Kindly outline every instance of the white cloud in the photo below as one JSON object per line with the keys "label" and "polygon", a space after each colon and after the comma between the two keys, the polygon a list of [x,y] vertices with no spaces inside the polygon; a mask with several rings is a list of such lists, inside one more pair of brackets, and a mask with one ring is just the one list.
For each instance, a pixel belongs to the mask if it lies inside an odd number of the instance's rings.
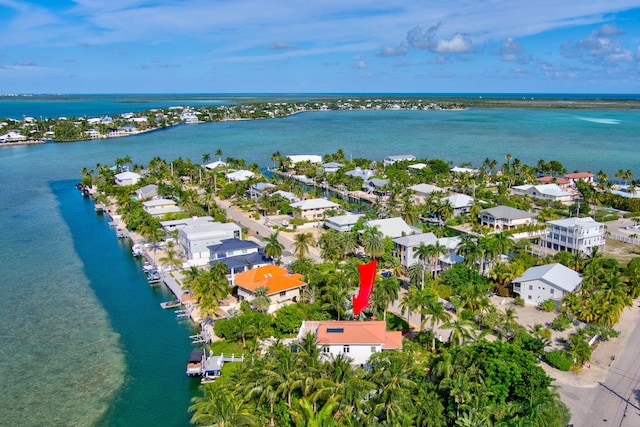
{"label": "white cloud", "polygon": [[406,55],[408,51],[408,47],[406,43],[401,43],[398,47],[394,47],[387,45],[383,45],[380,50],[376,55],[383,57],[388,57],[401,56]]}
{"label": "white cloud", "polygon": [[521,43],[517,41],[512,38],[507,38],[502,45],[500,49],[496,54],[500,55],[502,60],[506,62],[516,62],[524,64],[528,63],[530,59],[530,55],[523,50]]}
{"label": "white cloud", "polygon": [[561,49],[562,54],[568,58],[573,58],[586,57],[595,60],[600,60],[608,62],[629,62],[634,60],[633,55],[630,49],[623,46],[621,42],[611,38],[625,33],[614,25],[607,24],[593,31],[589,36],[574,43],[567,41],[563,42]]}
{"label": "white cloud", "polygon": [[360,69],[365,69],[369,66],[367,57],[362,56],[362,57],[357,58],[356,62],[353,64],[353,68]]}
{"label": "white cloud", "polygon": [[460,33],[456,33],[451,40],[438,40],[434,49],[432,49],[436,52],[441,53],[465,53],[470,51],[472,46],[472,42],[470,38]]}
{"label": "white cloud", "polygon": [[277,42],[272,42],[270,45],[270,49],[279,50],[290,50],[297,49],[297,47],[286,42],[282,41],[275,41]]}

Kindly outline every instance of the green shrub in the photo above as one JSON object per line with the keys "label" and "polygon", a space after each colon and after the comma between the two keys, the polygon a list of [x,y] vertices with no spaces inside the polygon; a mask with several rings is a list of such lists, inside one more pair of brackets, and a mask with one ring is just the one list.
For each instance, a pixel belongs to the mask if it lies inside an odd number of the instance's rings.
{"label": "green shrub", "polygon": [[446,300],[449,300],[452,294],[451,289],[449,286],[442,284],[438,284],[436,287],[436,293],[437,291],[439,297]]}
{"label": "green shrub", "polygon": [[538,308],[543,311],[547,312],[551,312],[553,311],[557,308],[556,303],[553,299],[548,299],[539,304]]}
{"label": "green shrub", "polygon": [[566,313],[562,313],[556,317],[552,322],[551,324],[551,328],[557,331],[564,331],[568,329],[571,325],[571,321],[572,321],[571,317],[567,314]]}
{"label": "green shrub", "polygon": [[573,363],[572,358],[565,352],[561,350],[554,350],[546,353],[545,355],[545,359],[548,363],[551,366],[562,371],[569,371]]}
{"label": "green shrub", "polygon": [[523,307],[525,304],[525,302],[523,298],[519,296],[518,296],[514,298],[514,304]]}

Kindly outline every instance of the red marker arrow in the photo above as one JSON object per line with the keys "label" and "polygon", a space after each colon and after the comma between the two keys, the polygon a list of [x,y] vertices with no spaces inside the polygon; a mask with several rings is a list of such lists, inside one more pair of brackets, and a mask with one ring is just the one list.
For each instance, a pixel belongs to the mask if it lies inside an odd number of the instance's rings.
{"label": "red marker arrow", "polygon": [[353,306],[354,316],[357,316],[363,310],[370,305],[369,299],[371,295],[373,288],[376,272],[376,260],[374,259],[371,263],[358,265],[360,276],[360,288],[357,296],[353,295]]}

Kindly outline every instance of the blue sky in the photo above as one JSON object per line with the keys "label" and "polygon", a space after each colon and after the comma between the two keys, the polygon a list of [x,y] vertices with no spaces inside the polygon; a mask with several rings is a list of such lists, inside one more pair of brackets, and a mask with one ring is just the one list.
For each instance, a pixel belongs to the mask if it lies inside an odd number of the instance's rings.
{"label": "blue sky", "polygon": [[339,92],[480,93],[640,93],[640,0],[413,0],[152,0],[40,0],[36,1],[0,0],[0,93],[335,93]]}

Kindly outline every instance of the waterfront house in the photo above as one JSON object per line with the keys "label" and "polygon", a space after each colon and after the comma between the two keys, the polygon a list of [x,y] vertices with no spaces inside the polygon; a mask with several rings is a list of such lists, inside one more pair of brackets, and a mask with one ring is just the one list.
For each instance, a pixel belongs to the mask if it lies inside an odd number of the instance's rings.
{"label": "waterfront house", "polygon": [[28,140],[27,139],[27,137],[15,131],[9,131],[8,133],[1,135],[0,136],[0,143],[20,142]]}
{"label": "waterfront house", "polygon": [[138,174],[134,172],[127,171],[116,174],[114,177],[116,184],[120,186],[133,185],[137,184],[137,183],[142,177]]}
{"label": "waterfront house", "polygon": [[178,229],[178,240],[181,250],[186,256],[188,265],[198,266],[205,265],[210,261],[210,246],[219,244],[222,240],[235,238],[242,239],[241,229],[236,223],[226,223],[203,221],[195,221]]}
{"label": "waterfront house", "polygon": [[408,166],[409,169],[415,172],[423,169],[427,167],[428,165],[424,163],[417,163]]}
{"label": "waterfront house", "polygon": [[211,245],[208,247],[210,255],[209,262],[212,265],[218,262],[226,264],[230,274],[232,283],[235,274],[269,264],[269,260],[264,256],[263,249],[255,242],[248,240],[243,240],[235,238],[221,240],[218,244]]}
{"label": "waterfront house", "polygon": [[360,167],[356,167],[355,169],[345,172],[345,175],[354,177],[358,177],[364,180],[366,180],[375,175],[376,172],[370,169],[361,169]]}
{"label": "waterfront house", "polygon": [[261,267],[255,268],[235,275],[234,284],[237,288],[238,297],[240,301],[246,300],[250,303],[255,297],[255,291],[262,286],[268,288],[267,295],[271,303],[267,311],[271,313],[282,307],[299,301],[302,291],[306,284],[301,278],[301,274],[291,274],[284,268],[274,265],[266,265]]}
{"label": "waterfront house", "polygon": [[407,224],[402,218],[398,217],[391,218],[370,220],[369,220],[364,223],[364,227],[375,227],[380,230],[384,237],[389,237],[393,239],[402,236],[420,233],[420,230]]}
{"label": "waterfront house", "polygon": [[158,186],[154,184],[150,184],[140,188],[135,191],[136,199],[139,200],[147,200],[151,199],[156,198],[158,194],[157,192]]}
{"label": "waterfront house", "polygon": [[176,201],[169,199],[154,199],[143,202],[143,209],[152,216],[159,217],[169,213],[183,212],[183,209],[177,205]]}
{"label": "waterfront house", "polygon": [[272,193],[271,192],[271,197],[278,195],[289,201],[289,203],[294,203],[300,201],[299,197],[294,194],[294,193],[286,191],[280,190],[279,190]]}
{"label": "waterfront house", "polygon": [[533,215],[528,212],[518,209],[502,205],[481,210],[479,216],[481,225],[491,227],[495,230],[505,230],[520,227],[534,223]]}
{"label": "waterfront house", "polygon": [[192,225],[201,224],[212,223],[214,220],[214,218],[210,216],[203,216],[201,217],[195,217],[185,218],[174,220],[161,221],[160,224],[167,233],[184,228],[184,227]]}
{"label": "waterfront house", "polygon": [[575,187],[577,181],[584,181],[590,184],[594,184],[594,174],[589,172],[576,172],[574,173],[570,173],[565,175],[565,177],[570,183],[572,187]]}
{"label": "waterfront house", "polygon": [[449,203],[453,209],[453,216],[458,216],[464,214],[468,214],[474,202],[474,198],[468,195],[456,193],[441,199],[440,200],[441,203]]}
{"label": "waterfront house", "polygon": [[329,162],[327,163],[322,164],[325,173],[334,173],[344,166],[343,164],[336,162]]}
{"label": "waterfront house", "polygon": [[373,192],[379,194],[384,194],[386,190],[384,190],[387,185],[389,181],[385,179],[377,178],[369,178],[363,185],[363,189],[371,194]]}
{"label": "waterfront house", "polygon": [[402,161],[412,161],[416,160],[416,157],[412,155],[393,155],[389,156],[386,156],[383,160],[383,162],[384,166],[388,166],[397,162]]}
{"label": "waterfront house", "polygon": [[402,349],[402,331],[386,331],[386,321],[307,321],[302,322],[297,338],[298,342],[302,341],[308,334],[314,335],[321,350],[321,357],[327,360],[334,358],[341,354],[351,359],[352,365],[365,365],[373,354],[387,350]]}
{"label": "waterfront house", "polygon": [[468,173],[472,175],[477,175],[480,171],[479,169],[454,166],[456,167],[451,168],[450,171],[453,174],[459,174]]}
{"label": "waterfront house", "polygon": [[594,247],[603,247],[605,244],[605,225],[596,221],[592,217],[580,218],[573,217],[559,220],[546,221],[547,227],[545,234],[540,237],[540,245],[555,251],[561,251],[590,253]]}
{"label": "waterfront house", "polygon": [[252,185],[247,191],[248,195],[253,198],[257,198],[263,195],[269,193],[267,192],[277,187],[274,185],[269,183],[259,182],[261,183],[256,183]]}
{"label": "waterfront house", "polygon": [[294,164],[294,165],[298,163],[307,161],[313,164],[318,164],[322,163],[322,157],[319,155],[290,155],[286,156],[288,157],[292,164]]}
{"label": "waterfront house", "polygon": [[531,267],[521,276],[512,281],[513,291],[525,300],[525,304],[537,305],[548,299],[554,300],[559,302],[567,293],[575,290],[580,284],[582,279],[578,273],[571,269],[559,263]]}
{"label": "waterfront house", "polygon": [[332,229],[339,232],[343,232],[350,231],[353,227],[360,219],[365,216],[362,214],[355,214],[349,213],[345,215],[334,216],[324,220],[324,226],[327,228]]}
{"label": "waterfront house", "polygon": [[255,175],[254,173],[248,170],[236,170],[238,171],[231,172],[226,174],[226,177],[229,182],[238,182],[245,181],[256,176]]}
{"label": "waterfront house", "polygon": [[308,199],[293,203],[290,206],[295,209],[299,209],[299,217],[309,220],[313,220],[322,219],[326,214],[326,212],[331,210],[336,211],[340,209],[340,205],[323,198],[318,198],[314,199]]}
{"label": "waterfront house", "polygon": [[538,199],[564,203],[571,203],[573,200],[573,194],[563,190],[558,185],[551,183],[553,184],[531,185],[530,184],[511,187],[513,195],[530,196]]}
{"label": "waterfront house", "polygon": [[570,186],[570,182],[568,179],[560,177],[548,176],[544,176],[536,178],[536,182],[540,184],[555,184],[559,187],[564,190],[568,189]]}
{"label": "waterfront house", "polygon": [[217,168],[223,168],[227,167],[227,163],[219,160],[204,165],[205,168],[209,170],[213,170]]}

